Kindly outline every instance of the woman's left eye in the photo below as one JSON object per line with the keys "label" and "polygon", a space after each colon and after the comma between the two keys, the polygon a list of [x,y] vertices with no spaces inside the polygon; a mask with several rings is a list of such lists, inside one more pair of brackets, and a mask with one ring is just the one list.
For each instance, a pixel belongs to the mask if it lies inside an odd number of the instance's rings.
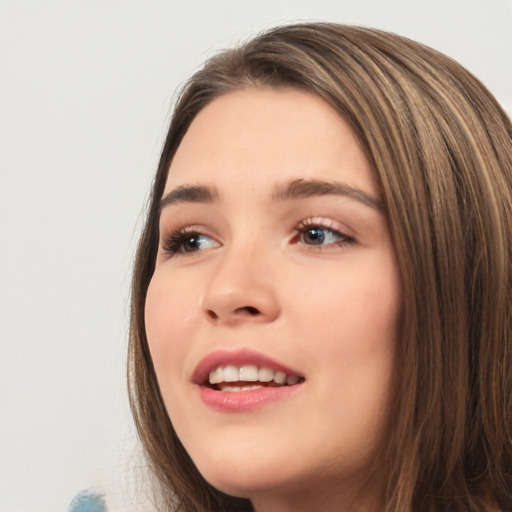
{"label": "woman's left eye", "polygon": [[315,246],[336,245],[343,245],[352,242],[353,239],[331,228],[320,225],[300,225],[296,228],[299,233],[298,242],[305,245]]}

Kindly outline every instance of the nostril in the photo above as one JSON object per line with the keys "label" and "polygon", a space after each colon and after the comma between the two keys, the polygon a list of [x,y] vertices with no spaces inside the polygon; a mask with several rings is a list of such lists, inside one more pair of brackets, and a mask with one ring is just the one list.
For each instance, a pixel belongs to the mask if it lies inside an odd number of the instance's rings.
{"label": "nostril", "polygon": [[214,320],[216,320],[218,319],[218,315],[212,310],[208,310],[207,313],[210,318]]}
{"label": "nostril", "polygon": [[247,307],[242,307],[237,309],[236,312],[241,313],[246,313],[252,316],[258,315],[260,313],[258,309],[254,307],[250,306],[245,306]]}

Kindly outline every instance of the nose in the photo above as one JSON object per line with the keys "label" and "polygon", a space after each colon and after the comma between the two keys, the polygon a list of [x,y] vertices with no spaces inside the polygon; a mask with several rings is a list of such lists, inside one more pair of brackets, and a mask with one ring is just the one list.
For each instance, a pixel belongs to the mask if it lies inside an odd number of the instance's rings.
{"label": "nose", "polygon": [[212,270],[212,276],[206,287],[202,299],[202,308],[209,322],[216,324],[234,325],[242,322],[257,323],[266,323],[274,321],[280,315],[280,307],[277,295],[276,284],[272,278],[272,262],[268,261],[255,251],[244,251],[237,253],[227,250],[219,258]]}

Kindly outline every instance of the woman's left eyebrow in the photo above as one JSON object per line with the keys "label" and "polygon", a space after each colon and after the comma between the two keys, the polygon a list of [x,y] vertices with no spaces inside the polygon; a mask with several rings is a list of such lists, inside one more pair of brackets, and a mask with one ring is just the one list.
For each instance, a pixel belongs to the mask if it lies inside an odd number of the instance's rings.
{"label": "woman's left eyebrow", "polygon": [[276,187],[272,195],[272,199],[277,200],[290,200],[316,196],[331,195],[338,195],[345,196],[360,202],[365,205],[377,210],[380,213],[384,213],[385,209],[383,202],[364,191],[358,188],[353,187],[343,182],[315,180],[297,179]]}

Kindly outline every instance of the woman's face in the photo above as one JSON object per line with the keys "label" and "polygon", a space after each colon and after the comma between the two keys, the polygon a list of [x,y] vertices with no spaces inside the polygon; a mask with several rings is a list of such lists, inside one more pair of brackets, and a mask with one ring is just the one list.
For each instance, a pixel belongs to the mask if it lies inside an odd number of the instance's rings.
{"label": "woman's face", "polygon": [[387,426],[394,361],[397,317],[400,304],[400,285],[394,251],[379,195],[368,164],[349,127],[323,100],[309,93],[293,90],[250,89],[221,96],[203,109],[192,123],[173,160],[162,200],[159,248],[155,271],[148,290],[145,314],[148,341],[161,392],[175,430],[200,472],[212,485],[229,494],[251,497],[258,510],[272,510],[272,503],[300,496],[303,503],[316,492],[325,495],[359,485],[366,478]]}

